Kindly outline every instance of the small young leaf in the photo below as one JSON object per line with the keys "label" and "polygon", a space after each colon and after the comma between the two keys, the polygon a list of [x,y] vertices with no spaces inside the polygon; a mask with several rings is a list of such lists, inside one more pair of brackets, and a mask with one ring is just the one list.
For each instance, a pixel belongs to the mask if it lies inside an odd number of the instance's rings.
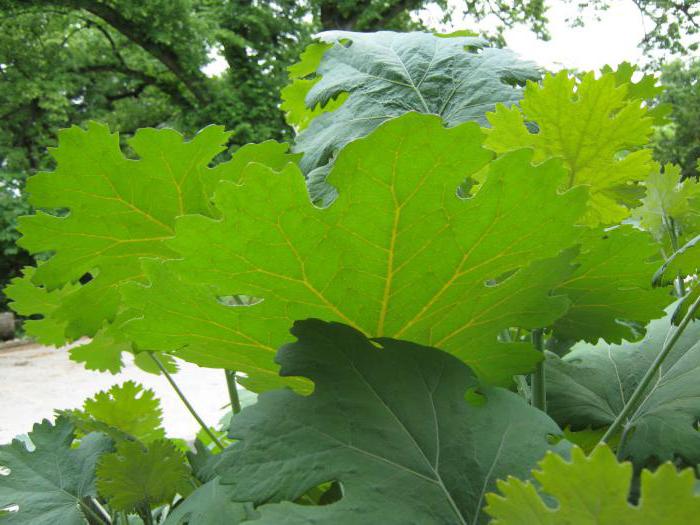
{"label": "small young leaf", "polygon": [[162,412],[159,401],[152,390],[146,389],[132,381],[128,381],[120,385],[114,385],[109,390],[97,393],[94,397],[85,401],[82,410],[70,410],[62,413],[71,418],[77,427],[84,433],[96,431],[104,432],[116,439],[133,438],[145,443],[165,438],[165,432],[162,426]]}
{"label": "small young leaf", "polygon": [[107,499],[112,508],[119,511],[138,512],[170,502],[178,494],[185,494],[191,491],[189,480],[190,472],[183,455],[169,440],[157,440],[145,446],[134,441],[122,441],[117,444],[115,452],[102,456],[97,467],[97,488],[100,495]]}

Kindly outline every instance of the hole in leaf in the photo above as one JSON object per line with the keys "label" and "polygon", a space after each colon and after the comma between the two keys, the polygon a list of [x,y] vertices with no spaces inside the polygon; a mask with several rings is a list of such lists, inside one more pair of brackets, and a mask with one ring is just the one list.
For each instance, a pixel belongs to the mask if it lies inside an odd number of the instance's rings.
{"label": "hole in leaf", "polygon": [[562,441],[565,437],[566,436],[562,435],[547,434],[546,439],[548,444],[551,445],[555,445]]}
{"label": "hole in leaf", "polygon": [[477,387],[469,388],[465,393],[464,398],[467,403],[471,405],[476,407],[484,405],[486,402],[486,397],[482,393],[478,392]]}
{"label": "hole in leaf", "polygon": [[520,270],[517,268],[515,269],[509,270],[503,273],[495,278],[486,280],[484,283],[485,286],[490,287],[494,287],[498,286],[508,279]]}
{"label": "hole in leaf", "polygon": [[512,87],[525,87],[527,81],[513,76],[505,76],[500,79],[502,83]]}
{"label": "hole in leaf", "polygon": [[467,177],[457,188],[457,196],[462,199],[468,199],[474,196],[480,184],[480,182],[475,179],[471,177]]}
{"label": "hole in leaf", "polygon": [[84,273],[79,279],[79,284],[84,285],[90,282],[95,277],[89,272]]}
{"label": "hole in leaf", "polygon": [[227,295],[225,296],[217,296],[217,300],[221,305],[230,307],[251,306],[260,303],[264,299],[256,297],[247,295]]}
{"label": "hole in leaf", "polygon": [[527,121],[524,123],[527,129],[530,133],[535,134],[539,133],[539,127],[536,122],[532,121]]}
{"label": "hole in leaf", "polygon": [[329,481],[320,484],[308,490],[295,501],[297,504],[309,506],[322,506],[331,504],[341,500],[344,494],[344,490],[341,482],[337,481]]}

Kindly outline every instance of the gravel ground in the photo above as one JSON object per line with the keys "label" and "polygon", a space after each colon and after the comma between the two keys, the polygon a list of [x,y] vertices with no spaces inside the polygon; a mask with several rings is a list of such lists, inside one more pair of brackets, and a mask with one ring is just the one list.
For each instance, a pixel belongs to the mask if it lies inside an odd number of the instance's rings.
{"label": "gravel ground", "polygon": [[[58,349],[32,344],[6,347],[0,345],[0,444],[8,442],[15,436],[29,431],[33,423],[45,418],[52,418],[54,409],[80,408],[84,399],[117,383],[133,380],[153,390],[161,400],[164,418],[164,425],[169,437],[192,439],[199,428],[164,377],[147,374],[125,359],[126,365],[120,373],[115,375],[87,370],[81,365],[70,360],[66,348]],[[180,362],[180,370],[175,376],[177,382],[199,414],[208,424],[215,425],[226,411],[222,408],[228,400],[224,371],[202,368],[188,363]]]}

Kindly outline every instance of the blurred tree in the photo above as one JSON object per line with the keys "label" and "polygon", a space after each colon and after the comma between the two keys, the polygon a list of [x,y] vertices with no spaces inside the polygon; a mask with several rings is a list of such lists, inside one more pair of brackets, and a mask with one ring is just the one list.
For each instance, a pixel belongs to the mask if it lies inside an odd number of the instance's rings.
{"label": "blurred tree", "polygon": [[671,124],[657,129],[655,139],[655,155],[659,161],[664,163],[671,162],[680,166],[683,178],[700,176],[700,170],[698,164],[700,160],[700,58],[689,62],[685,62],[678,60],[662,67],[661,83],[666,87],[660,98],[662,102],[671,103],[673,108],[669,118]]}
{"label": "blurred tree", "polygon": [[[33,259],[28,253],[17,246],[16,242],[19,236],[16,230],[16,220],[18,216],[29,213],[30,209],[25,199],[21,195],[19,185],[23,178],[16,175],[0,170],[0,286],[4,285],[8,280],[18,275],[21,268],[32,263]],[[4,311],[6,304],[6,299],[0,287],[0,312]]]}

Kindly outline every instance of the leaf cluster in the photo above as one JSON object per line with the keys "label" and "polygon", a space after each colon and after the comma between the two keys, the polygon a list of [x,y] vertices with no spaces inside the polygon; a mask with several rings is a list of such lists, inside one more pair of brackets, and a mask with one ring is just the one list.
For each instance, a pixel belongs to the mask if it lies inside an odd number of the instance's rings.
{"label": "leaf cluster", "polygon": [[[259,396],[257,403],[231,416],[225,450],[219,455],[216,432],[188,447],[164,436],[159,405],[151,393],[130,382],[97,395],[80,410],[62,412],[56,426],[39,427],[34,454],[17,442],[0,450],[10,474],[0,479],[0,506],[19,506],[0,520],[47,519],[46,508],[17,491],[28,471],[13,457],[31,458],[55,480],[43,450],[58,450],[52,469],[73,469],[88,479],[84,492],[66,484],[73,516],[116,522],[121,511],[165,523],[447,523],[652,523],[694,515],[699,502],[690,489],[700,457],[697,439],[697,345],[698,193],[692,181],[680,182],[677,167],[657,165],[649,147],[653,126],[665,113],[644,103],[659,92],[648,76],[633,84],[629,65],[597,75],[562,72],[538,80],[533,66],[469,36],[345,32],[322,35],[293,70],[292,89],[285,92],[285,111],[299,131],[292,147],[272,141],[244,147],[221,161],[230,134],[212,125],[189,140],[169,129],[143,129],[129,140],[130,153],[124,153],[118,136],[99,123],[62,131],[55,151],[56,169],[29,179],[33,205],[45,209],[21,220],[22,247],[52,256],[14,281],[7,291],[19,313],[37,316],[27,330],[55,345],[90,335],[91,342],[73,351],[72,358],[96,369],[119,371],[123,351],[144,360],[153,352],[224,370]],[[88,467],[76,467],[82,448],[96,439],[106,446]],[[668,490],[676,490],[680,500],[669,510]],[[56,497],[52,489],[41,490],[31,498]]]}

